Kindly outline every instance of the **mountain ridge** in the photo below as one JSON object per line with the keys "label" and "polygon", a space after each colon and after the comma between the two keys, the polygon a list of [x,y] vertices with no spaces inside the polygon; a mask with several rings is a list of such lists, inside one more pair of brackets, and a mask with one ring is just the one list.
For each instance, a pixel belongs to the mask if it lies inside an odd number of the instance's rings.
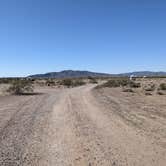
{"label": "mountain ridge", "polygon": [[35,78],[63,78],[70,77],[68,78],[73,77],[75,78],[80,77],[86,77],[90,76],[95,77],[107,77],[112,75],[110,74],[104,73],[92,72],[88,71],[74,70],[62,70],[64,71],[56,72],[51,72],[43,74],[39,74],[33,75],[28,76],[28,77]]}
{"label": "mountain ridge", "polygon": [[147,76],[166,76],[166,72],[161,71],[157,72],[149,71],[140,71],[124,73],[116,74],[103,73],[87,71],[85,70],[86,71],[76,70],[62,70],[64,71],[56,72],[50,72],[43,74],[37,74],[28,76],[28,77],[33,78],[70,78],[87,77],[89,76],[94,77],[107,77],[116,76],[114,77],[123,76],[130,76],[132,75],[140,77]]}

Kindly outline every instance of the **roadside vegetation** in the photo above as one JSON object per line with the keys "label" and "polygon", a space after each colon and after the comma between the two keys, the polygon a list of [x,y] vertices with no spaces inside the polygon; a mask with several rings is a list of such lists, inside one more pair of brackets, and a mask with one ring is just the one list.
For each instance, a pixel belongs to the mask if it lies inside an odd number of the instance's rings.
{"label": "roadside vegetation", "polygon": [[38,87],[44,87],[57,88],[64,87],[71,88],[81,86],[89,83],[90,84],[96,84],[96,89],[107,88],[121,88],[122,92],[126,92],[143,94],[149,96],[147,95],[152,95],[156,94],[161,95],[166,95],[166,82],[165,78],[135,78],[135,80],[131,80],[127,77],[111,77],[113,78],[107,77],[106,78],[100,77],[81,77],[79,78],[66,78],[62,79],[50,78],[0,78],[1,89],[1,94],[5,93],[8,94],[8,93],[13,94],[19,95],[24,94],[29,94],[33,92],[33,86],[37,88]]}
{"label": "roadside vegetation", "polygon": [[166,90],[166,83],[161,83],[159,86],[159,90]]}
{"label": "roadside vegetation", "polygon": [[47,85],[45,86],[55,86],[56,84],[54,79],[47,79],[45,84]]}
{"label": "roadside vegetation", "polygon": [[74,87],[81,86],[86,84],[86,82],[80,79],[64,79],[60,81],[59,80],[59,84],[64,86],[69,87],[67,88]]}
{"label": "roadside vegetation", "polygon": [[101,88],[108,87],[110,88],[123,87],[137,88],[141,87],[141,84],[130,80],[127,78],[116,78],[118,79],[113,79],[109,80],[101,85],[97,86],[97,88]]}
{"label": "roadside vegetation", "polygon": [[33,87],[32,82],[28,80],[23,80],[19,79],[17,80],[13,80],[11,83],[11,85],[7,91],[12,94],[17,95],[21,95],[31,93],[33,92]]}
{"label": "roadside vegetation", "polygon": [[158,88],[157,93],[160,95],[166,95],[166,83],[161,83]]}
{"label": "roadside vegetation", "polygon": [[146,91],[154,91],[156,89],[156,85],[153,83],[149,83],[145,85],[144,85],[143,89]]}
{"label": "roadside vegetation", "polygon": [[[125,78],[114,78],[110,79],[104,83],[100,85],[96,86],[96,89],[107,88],[116,88],[120,87],[121,88],[123,92],[132,92],[130,93],[136,92],[146,94],[144,95],[148,96],[156,94],[161,95],[166,95],[166,83],[162,83],[158,84],[158,83],[154,81],[153,82],[151,77],[148,82],[140,79],[130,80],[130,79],[126,77],[127,78],[123,77]],[[160,78],[155,78],[158,79],[162,79]],[[139,90],[136,90],[137,89]]]}
{"label": "roadside vegetation", "polygon": [[98,83],[97,78],[96,78],[89,76],[88,79],[89,79],[89,83],[93,84],[97,84]]}

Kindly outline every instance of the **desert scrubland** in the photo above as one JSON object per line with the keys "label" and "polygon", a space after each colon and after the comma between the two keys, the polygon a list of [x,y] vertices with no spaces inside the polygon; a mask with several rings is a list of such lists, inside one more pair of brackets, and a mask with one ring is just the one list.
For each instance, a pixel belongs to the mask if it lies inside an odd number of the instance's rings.
{"label": "desert scrubland", "polygon": [[26,166],[30,165],[35,166],[124,166],[165,166],[166,160],[166,90],[165,88],[166,78],[137,78],[133,81],[121,78],[108,79],[94,78],[86,78],[88,79],[66,80],[58,80],[54,79],[48,80],[41,79],[31,80],[34,88],[34,92],[23,94],[10,94],[7,90],[10,86],[10,82],[0,84],[0,165],[5,166]]}

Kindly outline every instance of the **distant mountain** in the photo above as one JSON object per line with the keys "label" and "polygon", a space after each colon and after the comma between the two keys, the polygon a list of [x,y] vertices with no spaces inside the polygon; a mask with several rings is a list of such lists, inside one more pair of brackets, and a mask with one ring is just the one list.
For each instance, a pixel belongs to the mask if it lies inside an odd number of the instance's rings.
{"label": "distant mountain", "polygon": [[81,71],[77,70],[79,71],[75,70],[77,71],[73,70],[63,70],[65,71],[57,72],[52,72],[44,74],[38,74],[29,76],[27,77],[34,78],[71,78],[86,77],[90,76],[93,77],[107,77],[112,75],[104,73],[99,73],[87,71]]}
{"label": "distant mountain", "polygon": [[27,77],[34,78],[70,78],[87,77],[89,76],[94,77],[110,77],[112,76],[117,77],[130,76],[132,75],[140,77],[147,76],[166,76],[166,72],[157,72],[145,71],[131,72],[129,73],[115,74],[99,73],[87,71],[71,70],[63,70],[65,71],[56,72],[52,72],[44,74],[38,74],[29,76]]}
{"label": "distant mountain", "polygon": [[149,76],[166,76],[166,72],[159,72],[145,71],[136,71],[138,72],[134,72],[126,73],[118,74],[118,76],[129,76],[133,75],[138,77]]}

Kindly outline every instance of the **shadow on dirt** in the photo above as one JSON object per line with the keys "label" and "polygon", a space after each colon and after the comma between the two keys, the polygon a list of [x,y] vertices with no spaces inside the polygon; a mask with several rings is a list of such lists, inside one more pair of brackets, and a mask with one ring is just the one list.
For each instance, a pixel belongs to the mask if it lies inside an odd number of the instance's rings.
{"label": "shadow on dirt", "polygon": [[15,96],[29,96],[42,95],[46,93],[36,92],[33,92],[29,93],[22,93]]}

